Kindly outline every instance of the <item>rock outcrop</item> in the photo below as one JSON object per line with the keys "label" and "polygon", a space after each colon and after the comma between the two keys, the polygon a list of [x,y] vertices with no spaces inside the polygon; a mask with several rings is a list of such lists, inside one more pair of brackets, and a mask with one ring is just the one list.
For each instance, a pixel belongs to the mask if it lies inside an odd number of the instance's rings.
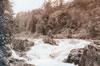
{"label": "rock outcrop", "polygon": [[100,41],[98,40],[97,42],[96,40],[94,41],[90,44],[84,48],[77,49],[73,49],[70,53],[67,59],[63,61],[66,63],[67,62],[68,63],[72,63],[76,64],[80,66],[100,66]]}
{"label": "rock outcrop", "polygon": [[79,66],[100,66],[100,41],[94,41],[94,43],[89,45],[84,48],[84,50],[81,60],[79,64]]}
{"label": "rock outcrop", "polygon": [[28,65],[25,61],[12,58],[9,60],[9,62],[10,66],[34,66],[36,65],[29,64]]}
{"label": "rock outcrop", "polygon": [[18,52],[22,52],[26,51],[30,49],[30,47],[34,46],[34,42],[31,42],[26,39],[27,40],[14,39],[12,43],[12,49]]}
{"label": "rock outcrop", "polygon": [[57,46],[58,45],[54,39],[50,37],[47,37],[43,39],[44,43],[46,43],[52,45],[56,45]]}
{"label": "rock outcrop", "polygon": [[80,63],[81,57],[83,53],[83,48],[78,48],[80,49],[73,49],[70,53],[67,59],[64,60],[65,63],[74,63],[76,65]]}

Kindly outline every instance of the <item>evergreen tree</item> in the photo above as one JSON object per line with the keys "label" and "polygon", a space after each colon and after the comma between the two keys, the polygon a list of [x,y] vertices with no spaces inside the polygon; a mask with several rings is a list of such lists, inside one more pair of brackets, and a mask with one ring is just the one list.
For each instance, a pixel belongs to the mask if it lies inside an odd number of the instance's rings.
{"label": "evergreen tree", "polygon": [[8,63],[4,61],[6,60],[7,62],[7,58],[8,56],[6,44],[9,44],[11,35],[10,27],[9,22],[10,24],[9,19],[11,16],[12,15],[10,15],[12,11],[11,6],[11,2],[10,4],[9,0],[0,0],[0,66],[9,66],[5,63]]}

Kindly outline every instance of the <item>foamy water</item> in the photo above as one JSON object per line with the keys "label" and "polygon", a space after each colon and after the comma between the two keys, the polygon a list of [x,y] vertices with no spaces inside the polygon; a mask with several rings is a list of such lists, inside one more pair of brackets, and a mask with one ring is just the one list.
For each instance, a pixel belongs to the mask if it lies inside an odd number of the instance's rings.
{"label": "foamy water", "polygon": [[55,40],[58,45],[58,46],[47,44],[43,42],[43,39],[29,39],[29,41],[33,41],[35,44],[36,45],[32,46],[30,50],[26,52],[26,54],[27,58],[19,57],[16,53],[15,51],[14,53],[14,49],[13,51],[12,49],[13,53],[12,57],[19,59],[24,59],[27,63],[36,65],[37,66],[76,66],[73,64],[65,63],[63,62],[65,58],[66,59],[68,56],[68,55],[72,49],[81,48],[83,48],[87,45],[91,43],[88,41],[76,39],[55,39]]}

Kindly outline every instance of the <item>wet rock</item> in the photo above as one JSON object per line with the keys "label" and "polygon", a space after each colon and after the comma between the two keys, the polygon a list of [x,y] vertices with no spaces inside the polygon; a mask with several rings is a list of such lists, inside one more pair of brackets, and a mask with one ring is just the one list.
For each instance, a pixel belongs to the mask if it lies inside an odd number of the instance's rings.
{"label": "wet rock", "polygon": [[29,50],[30,48],[30,47],[34,46],[34,42],[30,42],[27,40],[14,39],[12,43],[12,48],[15,50],[20,52]]}
{"label": "wet rock", "polygon": [[43,39],[44,43],[46,43],[52,45],[57,45],[56,41],[54,40],[52,39],[54,38],[47,37]]}
{"label": "wet rock", "polygon": [[9,62],[10,66],[34,66],[36,65],[28,64],[23,60],[20,60],[12,58],[9,60]]}
{"label": "wet rock", "polygon": [[70,63],[79,64],[81,57],[83,53],[83,49],[81,48],[77,49],[73,49],[68,56],[68,58],[63,61],[66,63]]}
{"label": "wet rock", "polygon": [[79,66],[100,66],[100,41],[94,41],[94,43],[92,43],[92,44],[85,47],[84,50],[81,60],[79,64]]}
{"label": "wet rock", "polygon": [[0,57],[0,66],[7,66],[8,64],[8,59],[5,57]]}

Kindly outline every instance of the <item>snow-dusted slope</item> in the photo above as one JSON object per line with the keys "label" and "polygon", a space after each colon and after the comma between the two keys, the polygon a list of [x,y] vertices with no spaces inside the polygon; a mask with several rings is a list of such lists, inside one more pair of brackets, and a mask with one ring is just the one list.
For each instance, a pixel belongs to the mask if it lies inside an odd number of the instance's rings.
{"label": "snow-dusted slope", "polygon": [[55,40],[58,45],[58,46],[47,44],[43,42],[43,39],[29,39],[29,41],[33,41],[35,44],[35,46],[31,47],[32,48],[28,51],[26,53],[27,58],[18,57],[14,51],[15,50],[11,50],[13,51],[13,53],[12,57],[20,59],[24,59],[27,63],[31,64],[35,64],[37,66],[76,66],[73,64],[63,63],[63,60],[67,58],[69,53],[72,49],[78,48],[82,48],[91,43],[89,42],[84,40],[74,39],[55,39]]}

